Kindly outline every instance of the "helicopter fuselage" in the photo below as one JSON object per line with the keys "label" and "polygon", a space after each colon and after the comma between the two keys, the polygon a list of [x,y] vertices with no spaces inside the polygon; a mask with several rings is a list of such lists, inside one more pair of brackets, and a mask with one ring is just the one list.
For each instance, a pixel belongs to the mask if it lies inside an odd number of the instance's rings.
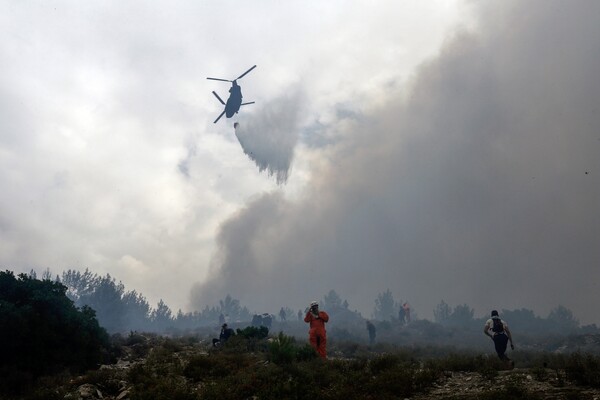
{"label": "helicopter fuselage", "polygon": [[229,90],[230,94],[225,106],[225,114],[227,118],[231,118],[234,114],[238,112],[242,103],[242,98],[241,87],[233,80],[232,86]]}

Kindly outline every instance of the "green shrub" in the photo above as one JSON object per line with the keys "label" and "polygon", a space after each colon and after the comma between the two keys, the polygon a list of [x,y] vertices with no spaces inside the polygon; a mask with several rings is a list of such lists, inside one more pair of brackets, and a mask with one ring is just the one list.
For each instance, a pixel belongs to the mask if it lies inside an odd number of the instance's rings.
{"label": "green shrub", "polygon": [[304,344],[304,345],[297,348],[296,355],[296,361],[301,362],[305,362],[313,360],[317,358],[318,356],[316,352],[312,346],[308,344]]}
{"label": "green shrub", "polygon": [[241,355],[225,354],[215,354],[208,355],[198,355],[191,358],[183,370],[183,375],[187,378],[195,382],[226,377],[250,365],[246,356]]}
{"label": "green shrub", "polygon": [[385,354],[375,358],[370,361],[370,369],[372,374],[376,375],[380,374],[385,371],[397,367],[400,363],[400,357],[395,354]]}
{"label": "green shrub", "polygon": [[548,380],[549,374],[547,369],[542,366],[535,366],[537,367],[530,368],[530,372],[537,381],[544,382]]}
{"label": "green shrub", "polygon": [[145,344],[148,340],[146,337],[140,334],[135,331],[130,331],[130,333],[128,336],[125,340],[124,345],[128,346],[132,346],[138,344]]}
{"label": "green shrub", "polygon": [[122,386],[121,381],[125,379],[125,372],[121,370],[109,368],[97,370],[88,372],[84,378],[84,382],[98,386],[104,395],[110,395],[115,396],[119,394]]}
{"label": "green shrub", "polygon": [[600,387],[600,357],[589,354],[583,355],[580,353],[573,353],[567,358],[565,368],[566,377],[571,380],[576,382],[581,385],[586,385],[594,387]]}
{"label": "green shrub", "polygon": [[289,364],[297,359],[298,348],[297,348],[295,339],[293,337],[284,335],[283,332],[280,332],[277,338],[273,339],[269,346],[269,359],[273,362],[277,364]]}
{"label": "green shrub", "polygon": [[269,332],[268,328],[264,326],[257,327],[249,326],[243,329],[236,329],[237,334],[247,339],[264,339],[268,337]]}

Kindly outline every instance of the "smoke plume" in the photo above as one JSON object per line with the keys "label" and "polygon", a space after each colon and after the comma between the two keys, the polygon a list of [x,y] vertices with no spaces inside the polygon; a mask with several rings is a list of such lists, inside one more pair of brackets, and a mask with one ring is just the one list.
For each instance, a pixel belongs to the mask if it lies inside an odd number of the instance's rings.
{"label": "smoke plume", "polygon": [[[311,182],[303,197],[292,201],[279,194],[268,194],[256,199],[222,225],[211,278],[193,290],[193,303],[214,302],[214,296],[229,293],[255,308],[273,312],[283,305],[303,306],[334,288],[352,307],[369,313],[377,294],[391,288],[396,298],[409,301],[422,316],[428,316],[441,299],[450,304],[469,303],[481,316],[493,308],[530,308],[541,314],[562,303],[585,322],[597,317],[596,295],[600,289],[600,112],[600,23],[600,3],[591,1],[568,3],[560,1],[503,1],[478,4],[479,28],[473,32],[459,32],[447,41],[438,58],[421,67],[408,93],[390,91],[385,103],[363,117],[345,124],[344,138],[322,163],[314,166]],[[266,132],[267,138],[290,116],[272,112],[263,124],[259,115],[240,130],[237,137]],[[290,164],[273,157],[281,150],[278,146],[259,144],[266,154],[254,156],[259,167],[285,172]],[[282,159],[289,162],[296,136],[284,131],[294,139],[285,142]],[[240,139],[247,153],[253,151]]]}

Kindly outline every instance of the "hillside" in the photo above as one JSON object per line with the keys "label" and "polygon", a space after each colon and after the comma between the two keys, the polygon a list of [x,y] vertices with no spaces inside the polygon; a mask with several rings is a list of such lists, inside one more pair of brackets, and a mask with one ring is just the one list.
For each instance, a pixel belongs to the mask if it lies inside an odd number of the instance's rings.
{"label": "hillside", "polygon": [[284,398],[361,399],[560,399],[600,399],[600,357],[585,353],[555,354],[535,352],[514,352],[517,368],[507,371],[494,357],[470,352],[459,352],[441,348],[406,348],[387,346],[370,347],[348,343],[331,343],[331,357],[326,361],[318,360],[305,343],[281,334],[262,338],[255,335],[256,331],[241,331],[222,348],[213,348],[207,335],[170,338],[132,333],[127,337],[114,336],[113,340],[121,351],[117,362],[76,377],[57,377],[45,381],[45,385],[26,399],[111,399],[124,400],[147,399],[280,399]]}

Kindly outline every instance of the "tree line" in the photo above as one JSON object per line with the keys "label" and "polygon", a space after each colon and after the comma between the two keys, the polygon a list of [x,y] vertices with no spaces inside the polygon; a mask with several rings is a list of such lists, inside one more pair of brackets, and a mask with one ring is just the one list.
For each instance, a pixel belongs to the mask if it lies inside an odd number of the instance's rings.
{"label": "tree line", "polygon": [[[203,326],[212,326],[226,315],[228,321],[251,321],[253,313],[238,300],[228,294],[215,305],[206,305],[202,310],[184,313],[179,309],[175,314],[164,301],[160,300],[156,307],[152,307],[143,295],[134,290],[127,291],[123,284],[110,275],[101,276],[87,269],[83,272],[69,269],[53,279],[68,287],[67,294],[77,307],[87,306],[94,310],[101,325],[109,332],[145,331],[164,332],[169,330],[184,331]],[[514,328],[534,334],[544,334],[595,333],[599,331],[595,324],[582,326],[571,310],[559,304],[545,317],[538,316],[531,309],[499,310],[503,318]],[[357,311],[350,310],[349,302],[345,300],[334,290],[330,290],[321,301],[321,308],[338,315],[342,318],[353,320],[367,318],[378,321],[397,321],[402,318],[401,311],[404,300],[396,299],[391,291],[388,289],[375,297],[372,315],[364,317]],[[466,304],[451,306],[442,300],[433,311],[434,322],[445,327],[467,329],[480,329],[489,316],[476,316],[473,308]],[[302,315],[305,310],[294,310],[286,305],[282,305],[283,318],[288,321],[297,319],[298,314]],[[42,280],[49,280],[51,275],[48,269],[43,273]],[[418,319],[418,315],[412,310],[412,320]],[[30,276],[36,278],[36,273],[31,271]]]}

